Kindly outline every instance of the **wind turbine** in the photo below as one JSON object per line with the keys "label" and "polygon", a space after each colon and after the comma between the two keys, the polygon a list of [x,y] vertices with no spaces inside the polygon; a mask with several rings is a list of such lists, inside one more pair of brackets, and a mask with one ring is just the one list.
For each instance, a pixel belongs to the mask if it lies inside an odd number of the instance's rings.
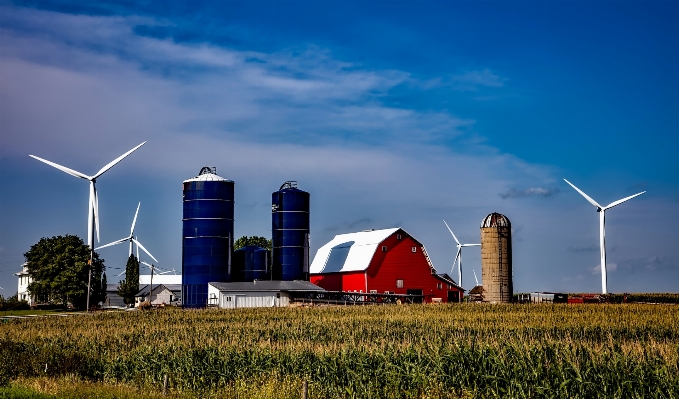
{"label": "wind turbine", "polygon": [[457,244],[457,252],[456,257],[453,264],[453,271],[457,261],[458,265],[458,284],[462,287],[462,279],[461,256],[461,251],[463,247],[479,246],[482,244],[461,244],[453,232],[444,220],[443,221],[446,226]]}
{"label": "wind turbine", "polygon": [[138,249],[140,248],[150,256],[154,261],[158,262],[156,258],[149,252],[145,248],[134,236],[134,229],[136,222],[140,206],[139,202],[131,227],[130,234],[128,237],[123,238],[102,246],[94,249],[98,250],[107,247],[119,244],[124,242],[129,241],[129,253],[128,257],[132,255],[133,243],[137,245],[137,259],[139,259]]}
{"label": "wind turbine", "polygon": [[93,254],[94,232],[96,229],[97,241],[99,243],[99,227],[98,200],[96,190],[96,179],[147,142],[143,142],[100,169],[95,175],[89,176],[82,173],[47,160],[38,157],[33,155],[28,155],[31,157],[47,164],[73,176],[90,181],[90,189],[88,209],[88,245],[91,249],[90,264],[90,275],[88,278],[87,308],[89,312],[89,307],[91,275],[91,266],[93,259]]}
{"label": "wind turbine", "polygon": [[564,178],[565,181],[579,193],[589,202],[596,207],[600,215],[600,244],[601,262],[602,284],[602,293],[607,295],[607,282],[606,259],[605,234],[605,211],[638,196],[646,192],[644,191],[622,199],[613,202],[604,207],[599,204],[586,194],[570,182]]}

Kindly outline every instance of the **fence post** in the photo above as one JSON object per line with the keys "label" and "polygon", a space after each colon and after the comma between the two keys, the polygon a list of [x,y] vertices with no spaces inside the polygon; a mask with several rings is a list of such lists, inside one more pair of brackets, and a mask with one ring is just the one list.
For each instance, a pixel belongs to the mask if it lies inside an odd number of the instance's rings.
{"label": "fence post", "polygon": [[305,380],[303,383],[302,392],[302,399],[308,399],[308,381]]}
{"label": "fence post", "polygon": [[166,373],[164,376],[163,389],[163,393],[162,391],[163,396],[166,396],[167,392],[168,382],[168,376]]}

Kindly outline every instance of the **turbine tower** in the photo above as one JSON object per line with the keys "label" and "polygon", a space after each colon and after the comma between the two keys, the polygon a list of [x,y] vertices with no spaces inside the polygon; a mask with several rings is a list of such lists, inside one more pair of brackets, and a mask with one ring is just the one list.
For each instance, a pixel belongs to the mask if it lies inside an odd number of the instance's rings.
{"label": "turbine tower", "polygon": [[461,251],[463,247],[479,246],[482,244],[461,244],[453,232],[444,220],[443,221],[446,226],[457,244],[457,252],[456,257],[454,261],[452,270],[454,270],[456,261],[458,264],[458,283],[462,288],[462,280],[461,255]]}
{"label": "turbine tower", "polygon": [[124,242],[129,241],[129,252],[128,257],[132,255],[133,247],[133,243],[137,245],[137,259],[139,259],[138,254],[138,249],[141,248],[145,252],[156,262],[158,262],[156,258],[139,242],[137,238],[134,237],[134,230],[140,206],[139,202],[131,227],[130,234],[128,237],[123,238],[102,246],[94,249],[98,250],[107,247],[119,244]]}
{"label": "turbine tower", "polygon": [[96,179],[147,142],[143,142],[100,169],[95,175],[89,176],[82,173],[47,160],[38,157],[33,155],[28,155],[31,157],[47,164],[73,176],[90,181],[90,189],[88,209],[88,235],[87,239],[91,254],[90,261],[90,275],[88,278],[87,308],[89,312],[89,301],[91,292],[90,288],[91,272],[91,265],[93,258],[93,254],[94,234],[96,229],[97,240],[99,243],[99,227],[98,204],[96,189]]}
{"label": "turbine tower", "polygon": [[599,204],[586,194],[570,182],[564,178],[565,181],[579,193],[589,202],[597,208],[597,212],[599,212],[600,218],[600,246],[601,262],[602,284],[602,294],[607,294],[607,281],[606,258],[605,235],[605,211],[638,196],[646,192],[644,191],[622,199],[613,202],[604,207]]}

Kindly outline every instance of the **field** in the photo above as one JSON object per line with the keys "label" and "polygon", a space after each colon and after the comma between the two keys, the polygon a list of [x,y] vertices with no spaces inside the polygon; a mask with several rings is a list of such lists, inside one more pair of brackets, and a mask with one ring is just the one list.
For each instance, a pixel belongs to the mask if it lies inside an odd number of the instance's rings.
{"label": "field", "polygon": [[390,306],[180,311],[119,312],[10,321],[0,324],[0,385],[0,395],[24,397],[108,398],[161,397],[163,375],[169,375],[169,397],[300,398],[303,381],[308,381],[310,398],[456,398],[465,397],[679,398],[679,305],[394,305]]}

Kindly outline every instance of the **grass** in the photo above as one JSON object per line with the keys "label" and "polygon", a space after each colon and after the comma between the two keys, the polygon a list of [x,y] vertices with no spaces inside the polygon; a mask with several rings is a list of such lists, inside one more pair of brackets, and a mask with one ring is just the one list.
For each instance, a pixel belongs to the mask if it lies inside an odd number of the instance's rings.
{"label": "grass", "polygon": [[61,309],[51,309],[49,310],[18,310],[4,311],[0,311],[0,316],[22,316],[43,315],[66,314],[74,314],[79,312],[65,311]]}
{"label": "grass", "polygon": [[3,377],[10,388],[67,397],[155,397],[160,391],[164,374],[170,375],[170,397],[281,398],[300,398],[302,380],[308,380],[311,398],[355,398],[566,397],[578,398],[615,397],[664,398],[679,397],[679,307],[671,305],[397,305],[389,306],[180,311],[110,312],[64,318],[21,319],[0,325],[0,383]]}

